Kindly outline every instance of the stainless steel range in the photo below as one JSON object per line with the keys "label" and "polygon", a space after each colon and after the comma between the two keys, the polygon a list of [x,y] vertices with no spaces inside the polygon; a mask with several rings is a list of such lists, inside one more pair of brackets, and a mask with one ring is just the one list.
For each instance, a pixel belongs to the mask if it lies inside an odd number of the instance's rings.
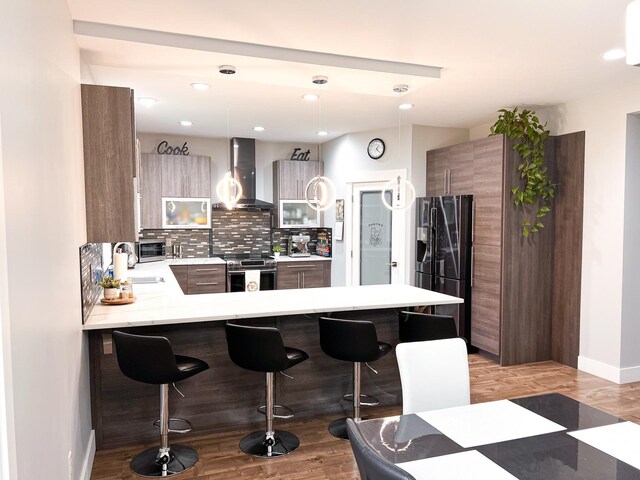
{"label": "stainless steel range", "polygon": [[[223,257],[226,262],[227,268],[227,292],[234,292],[257,289],[255,285],[248,282],[246,272],[259,272],[259,290],[274,290],[276,287],[276,260],[267,255],[237,254],[227,255]],[[251,273],[250,276],[258,277],[257,273]]]}

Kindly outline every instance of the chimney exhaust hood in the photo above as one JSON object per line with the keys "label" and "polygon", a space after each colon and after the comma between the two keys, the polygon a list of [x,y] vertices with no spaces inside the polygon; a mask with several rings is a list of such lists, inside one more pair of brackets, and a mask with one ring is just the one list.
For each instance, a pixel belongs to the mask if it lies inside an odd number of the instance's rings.
{"label": "chimney exhaust hood", "polygon": [[[243,193],[242,197],[236,204],[234,209],[249,210],[272,210],[277,207],[272,203],[256,199],[256,177],[255,154],[255,139],[234,137],[230,139],[230,150],[229,169],[233,174],[234,178],[241,184]],[[224,203],[220,202],[213,205],[213,209],[227,209]]]}

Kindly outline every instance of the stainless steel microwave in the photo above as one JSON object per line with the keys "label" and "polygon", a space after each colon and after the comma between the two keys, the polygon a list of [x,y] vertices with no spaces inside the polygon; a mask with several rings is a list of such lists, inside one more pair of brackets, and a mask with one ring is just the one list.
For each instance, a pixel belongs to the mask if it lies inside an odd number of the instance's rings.
{"label": "stainless steel microwave", "polygon": [[139,263],[143,263],[148,262],[164,260],[166,259],[166,244],[165,240],[145,239],[135,243],[136,254]]}

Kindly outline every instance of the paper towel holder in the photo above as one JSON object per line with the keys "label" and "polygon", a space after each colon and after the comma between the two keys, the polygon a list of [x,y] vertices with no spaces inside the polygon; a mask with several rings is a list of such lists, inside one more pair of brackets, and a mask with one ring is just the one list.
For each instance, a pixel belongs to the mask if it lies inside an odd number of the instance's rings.
{"label": "paper towel holder", "polygon": [[134,266],[138,262],[138,258],[135,253],[134,245],[130,242],[117,242],[113,248],[112,253],[112,258],[115,258],[115,254],[120,246],[127,246],[129,251],[127,263],[130,268]]}

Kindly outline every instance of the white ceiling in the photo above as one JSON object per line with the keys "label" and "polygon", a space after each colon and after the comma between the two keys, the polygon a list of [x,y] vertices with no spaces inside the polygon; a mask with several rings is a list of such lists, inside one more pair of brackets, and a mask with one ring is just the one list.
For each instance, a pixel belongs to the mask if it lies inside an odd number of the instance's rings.
{"label": "white ceiling", "polygon": [[[611,48],[624,48],[624,13],[628,0],[413,0],[395,3],[387,0],[327,0],[320,2],[281,0],[258,1],[174,0],[69,0],[73,18],[78,20],[279,47],[443,67],[440,79],[322,66],[77,35],[83,61],[88,67],[83,75],[99,84],[131,86],[137,96],[152,96],[161,100],[151,108],[136,106],[138,131],[221,137],[227,136],[227,109],[231,136],[249,136],[267,140],[317,142],[316,130],[329,130],[329,139],[346,133],[398,125],[398,96],[391,91],[394,84],[405,83],[411,88],[401,99],[417,105],[400,116],[402,123],[466,128],[492,120],[498,108],[519,105],[550,106],[640,81],[640,68],[626,66],[624,60],[605,62],[600,55]],[[302,101],[301,95],[319,89],[310,82],[313,75],[328,75],[329,83],[322,88],[321,116],[318,104]],[[230,78],[217,73],[220,64],[234,64],[239,72]],[[188,86],[197,81],[210,83],[213,88],[203,93]],[[181,127],[179,120],[192,120],[193,127]],[[266,127],[263,133],[252,132],[254,124]]]}

